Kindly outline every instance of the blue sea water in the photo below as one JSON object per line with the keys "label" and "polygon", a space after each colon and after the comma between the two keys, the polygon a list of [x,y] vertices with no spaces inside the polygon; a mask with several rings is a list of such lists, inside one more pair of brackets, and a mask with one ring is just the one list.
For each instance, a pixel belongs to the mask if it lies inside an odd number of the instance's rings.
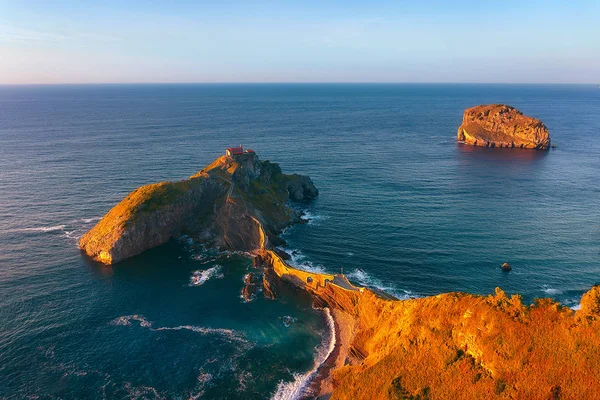
{"label": "blue sea water", "polygon": [[[359,84],[249,85],[154,85],[0,86],[0,397],[81,398],[269,398],[297,386],[327,344],[327,320],[312,308],[309,299],[286,295],[276,302],[259,298],[246,304],[239,296],[244,274],[252,270],[251,260],[236,254],[214,254],[182,238],[110,268],[90,261],[76,247],[77,238],[131,190],[146,183],[187,178],[221,154],[225,147],[241,143],[256,150],[261,158],[280,162],[284,171],[309,174],[321,191],[318,200],[303,206],[311,222],[291,228],[284,235],[296,264],[304,268],[344,273],[355,282],[384,289],[403,299],[454,291],[490,294],[496,287],[522,295],[527,303],[538,297],[551,297],[575,308],[583,292],[600,281],[600,89],[594,85],[375,85]],[[558,149],[547,152],[469,147],[456,143],[456,132],[466,106],[497,102],[507,103],[545,122]],[[203,285],[189,284],[195,271],[210,271]],[[498,267],[508,261],[514,270],[505,274]]]}

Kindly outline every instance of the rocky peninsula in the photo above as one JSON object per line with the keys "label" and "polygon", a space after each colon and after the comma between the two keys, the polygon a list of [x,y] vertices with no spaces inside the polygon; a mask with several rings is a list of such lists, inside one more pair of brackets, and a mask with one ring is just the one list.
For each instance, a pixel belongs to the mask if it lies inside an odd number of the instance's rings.
{"label": "rocky peninsula", "polygon": [[236,152],[228,152],[188,179],[176,182],[163,182],[146,185],[134,190],[115,206],[89,231],[79,240],[79,247],[94,259],[106,264],[113,264],[165,243],[174,238],[187,234],[206,244],[224,250],[250,251],[260,248],[262,239],[256,224],[262,225],[265,234],[275,244],[282,242],[278,235],[283,228],[300,221],[300,213],[289,206],[288,201],[304,201],[318,196],[318,190],[308,176],[293,174],[284,174],[278,164],[260,160],[253,150],[243,150],[240,146]]}
{"label": "rocky peninsula", "polygon": [[502,104],[492,104],[490,105],[479,105],[465,110],[462,123],[458,130],[457,137],[459,141],[472,145],[486,147],[519,148],[545,150],[549,149],[551,142],[547,127],[538,119],[523,115],[523,113],[510,106]]}
{"label": "rocky peninsula", "polygon": [[537,299],[533,305],[524,305],[518,295],[508,296],[498,288],[493,295],[483,296],[460,293],[448,293],[418,299],[400,300],[380,291],[354,285],[344,275],[315,273],[292,268],[275,248],[282,243],[278,233],[286,226],[299,221],[300,214],[288,206],[288,200],[301,201],[314,198],[319,192],[307,176],[283,174],[277,164],[259,160],[253,152],[224,155],[186,181],[150,184],[133,191],[80,240],[80,246],[92,257],[106,263],[114,263],[158,245],[183,233],[190,233],[221,248],[253,252],[256,270],[246,276],[243,292],[249,298],[262,291],[267,298],[277,298],[285,287],[311,294],[315,308],[328,308],[334,321],[335,346],[324,361],[309,375],[299,398],[344,399],[596,399],[600,397],[600,286],[594,287],[583,296],[579,310],[575,311],[549,299]]}
{"label": "rocky peninsula", "polygon": [[265,249],[260,256],[265,270],[265,284],[271,296],[276,295],[279,285],[288,285],[313,294],[315,307],[329,307],[335,322],[336,348],[317,371],[311,385],[307,387],[303,398],[336,399],[524,399],[597,399],[600,395],[600,287],[596,286],[584,294],[578,312],[549,299],[537,299],[533,305],[524,305],[518,295],[508,296],[498,288],[493,295],[481,296],[464,293],[448,293],[418,299],[400,300],[378,291],[353,285],[341,275],[316,274],[292,268],[273,251]]}

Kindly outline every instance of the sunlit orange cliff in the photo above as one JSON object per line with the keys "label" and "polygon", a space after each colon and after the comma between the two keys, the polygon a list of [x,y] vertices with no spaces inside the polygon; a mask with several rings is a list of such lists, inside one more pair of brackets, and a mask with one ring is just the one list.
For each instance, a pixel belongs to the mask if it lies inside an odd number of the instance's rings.
{"label": "sunlit orange cliff", "polygon": [[549,299],[541,299],[529,306],[523,305],[518,295],[508,296],[499,289],[491,296],[480,296],[463,293],[448,293],[419,299],[401,300],[364,288],[354,287],[341,276],[308,273],[291,268],[273,251],[265,250],[263,256],[266,267],[265,278],[272,293],[278,281],[312,293],[316,306],[331,308],[336,322],[338,351],[321,367],[329,371],[316,386],[315,395],[335,399],[597,399],[600,395],[600,286],[594,287],[583,296],[580,309],[576,312]]}
{"label": "sunlit orange cliff", "polygon": [[149,249],[166,243],[172,238],[187,234],[209,245],[225,250],[249,251],[261,247],[256,223],[262,224],[267,236],[271,236],[273,242],[278,243],[278,233],[287,226],[300,220],[300,212],[288,206],[288,201],[303,201],[316,197],[318,191],[309,177],[296,174],[283,174],[278,164],[260,160],[253,150],[244,150],[241,146],[228,149],[225,154],[186,180],[175,182],[163,182],[146,185],[134,190],[115,206],[89,231],[79,240],[79,247],[91,257],[105,264],[114,264]]}
{"label": "sunlit orange cliff", "polygon": [[[549,299],[536,300],[533,305],[523,305],[518,295],[508,296],[500,289],[490,296],[453,293],[408,300],[398,300],[384,293],[352,284],[343,275],[314,273],[291,268],[276,248],[280,241],[277,235],[281,228],[298,220],[298,215],[286,204],[290,200],[312,199],[318,192],[308,177],[282,174],[278,166],[258,159],[255,154],[242,153],[223,156],[187,181],[150,185],[136,190],[112,210],[81,240],[80,245],[89,255],[102,261],[113,262],[138,253],[188,229],[217,246],[252,251],[255,255],[256,277],[247,278],[245,293],[262,281],[264,295],[272,299],[290,291],[280,289],[284,287],[311,294],[315,307],[329,307],[335,322],[335,348],[314,375],[304,394],[305,398],[359,399],[600,399],[600,286],[592,287],[582,298],[579,310],[574,311]],[[165,226],[165,233],[154,230]]]}
{"label": "sunlit orange cliff", "polygon": [[457,139],[464,143],[476,146],[506,148],[519,148],[545,150],[549,149],[551,141],[547,127],[539,120],[525,115],[513,107],[502,104],[493,104],[489,105],[479,105],[465,110],[462,123],[458,130]]}

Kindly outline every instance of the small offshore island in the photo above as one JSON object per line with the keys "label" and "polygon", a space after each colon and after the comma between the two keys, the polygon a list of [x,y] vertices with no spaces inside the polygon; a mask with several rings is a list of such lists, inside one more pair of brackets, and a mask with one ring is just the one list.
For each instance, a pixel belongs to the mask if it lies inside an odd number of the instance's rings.
{"label": "small offshore island", "polygon": [[186,233],[219,248],[253,253],[257,271],[263,274],[264,295],[275,299],[283,285],[312,294],[315,307],[330,309],[335,323],[335,347],[304,387],[298,398],[367,399],[481,399],[495,398],[550,399],[599,398],[600,383],[600,286],[595,286],[583,296],[579,310],[574,311],[550,299],[542,299],[529,306],[523,305],[518,295],[508,296],[499,288],[494,295],[483,296],[460,293],[447,293],[424,298],[400,300],[379,291],[353,285],[342,275],[312,273],[290,267],[275,246],[283,243],[278,235],[284,227],[301,221],[301,213],[290,208],[287,201],[303,201],[317,197],[318,191],[308,176],[283,174],[277,164],[259,160],[256,154],[241,147],[233,148],[188,180],[147,185],[135,190],[103,217],[78,243],[90,257],[106,264],[113,264],[166,242],[172,237]]}
{"label": "small offshore island", "polygon": [[278,164],[260,160],[253,150],[245,150],[241,147],[227,149],[226,154],[186,180],[145,185],[133,191],[110,211],[89,231],[79,240],[79,247],[91,257],[105,264],[114,264],[152,248],[166,243],[172,238],[187,234],[211,246],[215,246],[222,250],[251,251],[260,247],[257,223],[261,225],[275,244],[282,229],[301,220],[300,213],[287,205],[288,200],[303,201],[318,196],[318,191],[309,177],[295,174],[291,175],[283,174]]}
{"label": "small offshore island", "polygon": [[493,104],[489,105],[479,105],[465,110],[462,123],[458,130],[457,139],[461,142],[475,146],[507,148],[519,148],[543,150],[549,150],[551,142],[547,127],[539,120],[525,115],[513,107],[502,104]]}

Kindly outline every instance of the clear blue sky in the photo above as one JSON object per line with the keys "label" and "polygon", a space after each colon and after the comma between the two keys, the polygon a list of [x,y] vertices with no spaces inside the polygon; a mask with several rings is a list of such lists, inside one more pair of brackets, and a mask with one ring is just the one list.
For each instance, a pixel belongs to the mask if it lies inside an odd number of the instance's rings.
{"label": "clear blue sky", "polygon": [[0,83],[191,82],[439,82],[600,83],[600,0],[488,1],[269,1],[105,1],[0,0]]}

